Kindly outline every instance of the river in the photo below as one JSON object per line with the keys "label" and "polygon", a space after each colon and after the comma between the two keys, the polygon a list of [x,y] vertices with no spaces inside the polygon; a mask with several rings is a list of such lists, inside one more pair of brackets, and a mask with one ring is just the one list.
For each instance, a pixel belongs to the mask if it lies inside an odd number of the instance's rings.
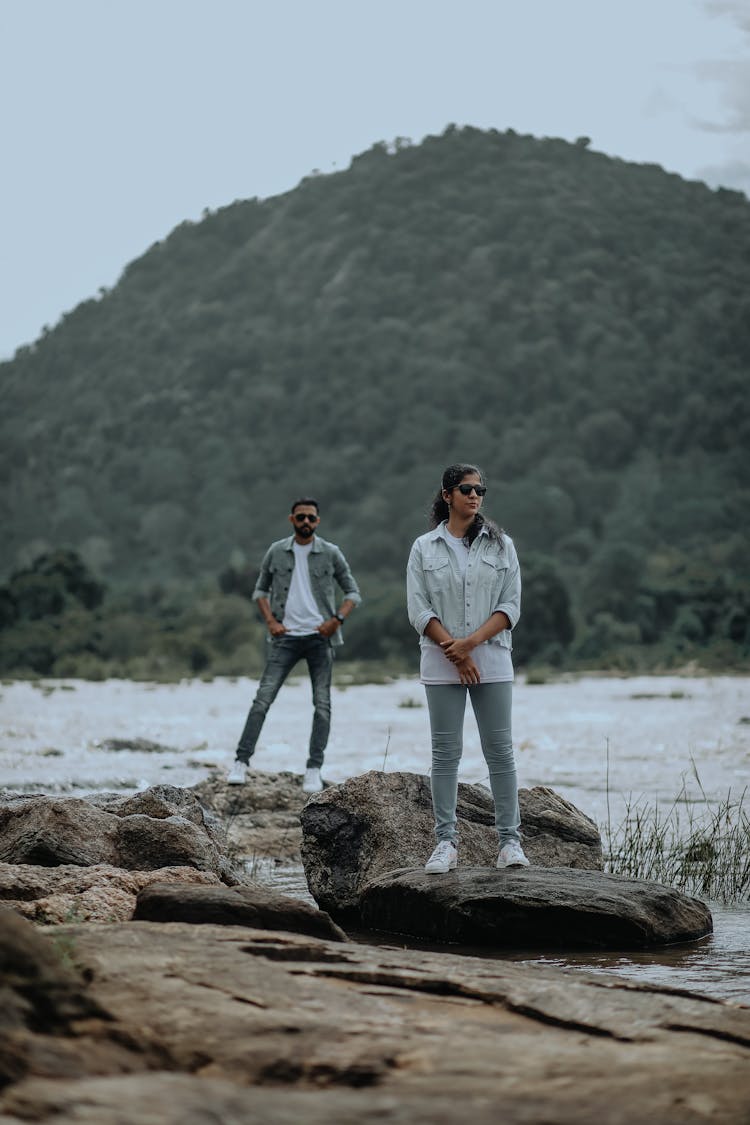
{"label": "river", "polygon": [[[668,807],[679,795],[681,805],[699,810],[708,801],[740,796],[750,778],[750,681],[744,677],[623,677],[601,676],[564,677],[545,684],[516,683],[514,695],[514,738],[521,786],[550,785],[600,824],[618,824],[628,804],[640,800]],[[159,782],[191,786],[217,766],[228,765],[255,688],[254,681],[221,679],[165,685],[119,681],[97,683],[78,681],[5,682],[0,689],[0,786],[22,792],[77,793],[103,789],[128,791]],[[371,769],[429,771],[429,735],[422,687],[407,677],[389,684],[347,684],[345,665],[340,665],[334,690],[332,731],[323,775],[332,783]],[[554,957],[539,953],[534,960],[618,974],[750,1004],[750,903],[727,907],[711,902],[716,932],[703,941],[650,953]],[[310,687],[305,677],[285,686],[266,723],[254,763],[258,769],[303,771],[310,720]],[[469,711],[460,780],[480,783],[487,778],[476,729]],[[293,869],[279,876],[291,892],[305,894],[301,871]],[[518,951],[513,958],[528,961],[530,953]]]}

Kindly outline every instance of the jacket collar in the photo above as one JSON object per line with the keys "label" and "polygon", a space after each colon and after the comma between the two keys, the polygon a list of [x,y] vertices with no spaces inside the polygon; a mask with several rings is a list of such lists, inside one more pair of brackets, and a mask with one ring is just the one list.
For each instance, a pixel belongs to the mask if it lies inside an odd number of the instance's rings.
{"label": "jacket collar", "polygon": [[[427,538],[433,541],[440,539],[446,541],[446,529],[447,521],[443,521],[435,528],[427,534]],[[479,536],[490,534],[486,526],[482,526],[479,533]]]}
{"label": "jacket collar", "polygon": [[[295,541],[295,536],[292,534],[282,541],[282,546],[284,550],[292,552],[293,548],[293,545]],[[312,553],[319,553],[322,549],[318,536],[314,534],[312,542]]]}

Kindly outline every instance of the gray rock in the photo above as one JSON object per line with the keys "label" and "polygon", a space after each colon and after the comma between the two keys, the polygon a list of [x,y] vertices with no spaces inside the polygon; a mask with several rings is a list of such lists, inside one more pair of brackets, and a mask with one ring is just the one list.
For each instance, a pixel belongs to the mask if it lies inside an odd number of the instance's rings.
{"label": "gray rock", "polygon": [[310,796],[302,791],[302,776],[288,771],[275,773],[251,770],[247,783],[241,786],[227,786],[225,772],[213,771],[209,777],[191,788],[200,803],[217,817],[226,832],[233,853],[247,857],[271,857],[283,860],[299,861],[302,836],[300,813]]}
{"label": "gray rock", "polygon": [[304,902],[281,894],[259,884],[230,888],[219,886],[191,886],[153,883],[138,894],[133,919],[156,922],[184,922],[195,924],[237,925],[307,934],[315,937],[338,941],[347,941],[346,935],[330,918],[328,914]]}
{"label": "gray rock", "polygon": [[591,871],[556,868],[531,867],[500,870],[461,868],[443,875],[429,875],[421,869],[390,872],[373,880],[363,888],[360,900],[361,919],[368,928],[439,941],[508,948],[633,949],[695,940],[713,931],[711,911],[701,902],[660,884]]}
{"label": "gray rock", "polygon": [[89,988],[87,974],[76,962],[76,941],[69,936],[57,935],[51,940],[12,910],[0,907],[0,1089],[18,1082],[27,1075],[46,1075],[57,1080],[95,1073],[116,1073],[153,1068],[164,1055],[157,1047],[155,1053],[145,1037],[123,1036],[116,1030],[111,1016]]}
{"label": "gray rock", "polygon": [[[371,771],[312,796],[301,813],[303,835],[302,857],[309,889],[320,906],[336,917],[354,917],[358,909],[360,890],[372,879],[394,869],[422,866],[434,845],[432,804],[428,777],[406,772],[383,773]],[[600,835],[594,822],[549,788],[540,787],[519,790],[524,848],[533,864],[599,870],[603,867]],[[498,849],[491,792],[480,785],[460,784],[458,788],[459,860],[460,865],[494,867]]]}
{"label": "gray rock", "polygon": [[175,748],[158,743],[143,738],[125,739],[111,738],[93,743],[97,749],[116,752],[125,751],[148,753],[175,753]]}
{"label": "gray rock", "polygon": [[211,872],[198,871],[190,867],[159,868],[153,871],[129,871],[104,864],[85,867],[70,865],[44,867],[28,864],[0,864],[0,902],[36,924],[56,924],[66,922],[103,922],[126,921],[132,918],[138,893],[153,882],[170,882],[206,884],[220,884],[219,876]]}
{"label": "gray rock", "polygon": [[82,976],[70,965],[66,965],[51,942],[8,908],[0,907],[0,964],[2,971],[0,982],[0,1030],[4,1033],[24,1027],[45,1027],[51,1031],[67,1031],[74,1020],[101,1015],[102,1011],[90,995],[86,995]]}
{"label": "gray rock", "polygon": [[220,820],[212,816],[207,817],[207,811],[194,790],[159,784],[129,795],[109,792],[94,793],[87,796],[86,800],[97,807],[121,817],[133,815],[145,815],[155,819],[164,819],[178,814],[206,831],[220,847],[226,845],[226,835]]}
{"label": "gray rock", "polygon": [[195,795],[169,786],[159,786],[130,797],[103,794],[91,799],[42,796],[9,797],[0,803],[0,863],[25,863],[48,867],[63,865],[89,866],[101,864],[132,870],[147,870],[175,866],[187,866],[217,873],[227,882],[238,882],[231,863],[221,847],[222,837],[216,825],[206,817]]}

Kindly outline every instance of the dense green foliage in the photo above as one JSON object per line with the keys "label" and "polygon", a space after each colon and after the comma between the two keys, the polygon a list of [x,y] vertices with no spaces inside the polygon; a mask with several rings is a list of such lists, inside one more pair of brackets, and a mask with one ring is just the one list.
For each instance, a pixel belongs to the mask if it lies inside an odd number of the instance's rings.
{"label": "dense green foliage", "polygon": [[[716,666],[741,664],[750,654],[749,514],[750,206],[744,196],[594,153],[583,144],[450,127],[420,144],[376,145],[339,174],[309,177],[286,196],[239,202],[180,227],[127,267],[117,287],[82,305],[0,369],[4,410],[0,424],[0,566],[8,575],[57,547],[73,547],[110,589],[104,608],[80,606],[80,613],[142,615],[141,641],[153,650],[173,603],[241,606],[254,637],[255,617],[226,576],[257,564],[266,543],[285,534],[287,502],[302,493],[318,495],[324,508],[321,532],[343,546],[368,599],[348,631],[349,655],[394,660],[415,646],[403,609],[403,569],[411,540],[420,533],[443,466],[455,460],[477,460],[488,474],[487,510],[513,535],[527,576],[524,617],[516,638],[520,659],[654,666],[695,657]],[[251,642],[209,644],[200,615],[183,629],[207,646],[206,668]],[[5,592],[3,640],[45,623],[8,606]]]}

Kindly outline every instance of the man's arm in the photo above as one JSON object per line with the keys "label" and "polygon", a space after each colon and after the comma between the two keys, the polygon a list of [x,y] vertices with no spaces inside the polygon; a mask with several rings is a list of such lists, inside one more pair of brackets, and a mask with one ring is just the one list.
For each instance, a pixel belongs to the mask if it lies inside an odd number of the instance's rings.
{"label": "man's arm", "polygon": [[325,621],[319,626],[317,631],[326,637],[330,637],[340,628],[343,623],[341,619],[345,619],[355,607],[355,603],[350,599],[346,597],[337,611],[336,615]]}
{"label": "man's arm", "polygon": [[277,620],[271,611],[269,596],[271,589],[271,565],[272,549],[269,547],[262,561],[260,571],[252,597],[256,602],[271,636],[283,635],[286,631],[282,623]]}
{"label": "man's arm", "polygon": [[[336,547],[334,551],[333,569],[336,581],[348,600],[351,604],[349,610],[341,615],[345,616],[362,601],[358,585],[342,552]],[[344,602],[339,612],[343,611]]]}
{"label": "man's arm", "polygon": [[282,623],[271,613],[270,602],[267,597],[262,596],[256,599],[258,607],[264,619],[266,625],[271,636],[279,636],[285,634],[286,630]]}
{"label": "man's arm", "polygon": [[339,548],[334,548],[333,565],[334,575],[338,584],[345,596],[335,616],[325,621],[318,627],[318,631],[325,637],[331,637],[341,626],[342,622],[361,601],[361,595],[357,583],[343,554]]}

